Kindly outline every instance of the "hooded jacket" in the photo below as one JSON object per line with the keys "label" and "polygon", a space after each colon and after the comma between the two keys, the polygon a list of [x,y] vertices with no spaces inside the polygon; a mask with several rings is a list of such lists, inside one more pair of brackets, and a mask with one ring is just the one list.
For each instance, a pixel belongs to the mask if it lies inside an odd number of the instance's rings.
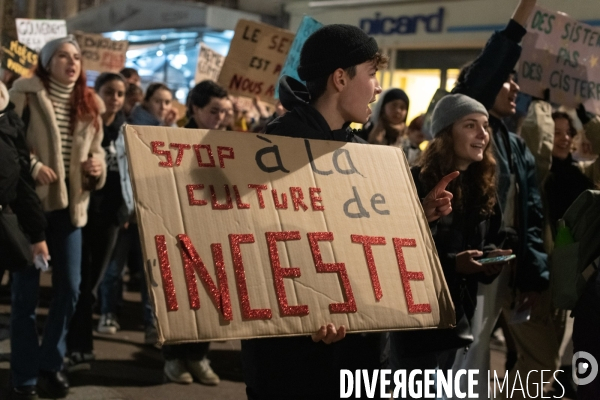
{"label": "hooded jacket", "polygon": [[[95,189],[99,189],[104,186],[106,175],[105,153],[101,145],[103,137],[101,116],[97,116],[97,125],[100,129],[95,128],[94,120],[76,121],[73,132],[73,144],[70,163],[70,174],[66,177],[61,151],[61,138],[53,106],[48,93],[39,77],[35,76],[28,78],[21,78],[16,81],[9,93],[17,114],[22,117],[24,109],[29,108],[29,121],[26,133],[27,142],[33,153],[32,160],[32,176],[34,180],[42,166],[46,165],[52,169],[58,177],[57,181],[49,185],[38,185],[36,190],[46,212],[69,208],[72,225],[83,228],[87,222],[87,214],[90,192],[82,190],[83,175],[81,163],[87,160],[89,154],[101,162],[102,171]],[[106,110],[103,101],[96,94],[95,97],[101,115]],[[67,178],[69,189],[67,191]]]}
{"label": "hooded jacket", "polygon": [[[315,343],[307,336],[242,340],[242,356],[248,398],[254,400],[260,399],[317,400],[328,400],[339,398],[339,368],[379,368],[379,335],[349,334],[341,341],[333,344]],[[290,137],[347,142],[366,143],[355,135],[346,123],[342,129],[332,131],[323,116],[308,103],[308,91],[302,83],[290,77],[285,76],[280,80],[279,95],[283,106],[290,111],[267,125],[265,133]]]}
{"label": "hooded jacket", "polygon": [[45,240],[46,219],[39,199],[35,191],[35,184],[30,173],[30,159],[29,152],[24,135],[24,126],[21,120],[14,111],[14,106],[11,102],[7,108],[0,113],[0,206],[5,207],[9,206],[17,216],[20,226],[31,242],[35,243]]}
{"label": "hooded jacket", "polygon": [[290,110],[287,113],[268,124],[264,133],[276,135],[309,139],[342,141],[343,142],[367,143],[359,137],[355,135],[355,131],[349,128],[350,122],[346,123],[342,129],[332,131],[324,117],[313,107],[309,103],[309,94],[305,85],[291,77],[287,76],[283,76],[280,81],[279,92],[280,100],[285,109]]}

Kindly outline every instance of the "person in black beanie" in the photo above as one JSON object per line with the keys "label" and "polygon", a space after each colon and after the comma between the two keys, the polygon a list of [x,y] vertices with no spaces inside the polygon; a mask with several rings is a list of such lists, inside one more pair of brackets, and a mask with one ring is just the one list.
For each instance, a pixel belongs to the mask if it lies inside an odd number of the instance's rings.
{"label": "person in black beanie", "polygon": [[[365,143],[349,127],[351,122],[365,123],[372,112],[367,105],[375,100],[381,89],[375,76],[378,69],[385,65],[387,58],[380,53],[376,41],[357,27],[347,25],[329,25],[321,28],[309,37],[302,48],[298,73],[300,78],[306,81],[306,85],[288,76],[283,76],[279,83],[279,94],[282,105],[288,112],[267,125],[265,133],[291,137],[344,142]],[[380,335],[347,334],[344,326],[336,327],[332,323],[322,325],[311,337],[305,336],[242,340],[242,359],[248,399],[327,400],[339,398],[339,370],[343,368],[352,370],[380,368],[379,355]],[[442,189],[437,191],[437,196],[431,194],[424,204],[427,216],[434,220],[451,212],[449,193]]]}
{"label": "person in black beanie", "polygon": [[396,88],[391,88],[384,92],[377,103],[371,108],[373,113],[369,121],[365,124],[361,133],[361,137],[370,143],[377,144],[400,146],[406,133],[406,121],[409,105],[409,99],[406,93],[402,89]]}

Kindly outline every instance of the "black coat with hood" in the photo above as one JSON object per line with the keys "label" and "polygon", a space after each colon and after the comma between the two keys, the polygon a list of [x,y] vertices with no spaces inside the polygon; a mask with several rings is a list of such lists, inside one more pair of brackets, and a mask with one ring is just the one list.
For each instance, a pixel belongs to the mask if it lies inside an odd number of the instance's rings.
{"label": "black coat with hood", "polygon": [[[328,400],[339,398],[339,368],[356,369],[370,369],[379,368],[379,348],[380,338],[379,334],[371,335],[349,334],[342,340],[334,344],[314,343],[309,336],[278,338],[254,339],[242,341],[242,356],[248,399],[253,400],[261,399],[316,400]],[[282,104],[289,111],[266,126],[266,133],[281,136],[322,140],[332,140],[344,142],[366,143],[354,134],[347,123],[342,129],[332,131],[324,118],[315,108],[308,104],[309,95],[305,86],[295,79],[284,76],[280,82],[279,93]]]}
{"label": "black coat with hood", "polygon": [[35,190],[35,184],[30,172],[30,153],[24,137],[24,124],[14,110],[14,105],[11,103],[0,113],[0,206],[7,209],[9,207],[17,216],[20,225],[23,231],[28,237],[31,243],[35,243],[45,240],[46,219],[38,196]]}
{"label": "black coat with hood", "polygon": [[[547,289],[549,284],[549,271],[542,239],[543,220],[542,205],[536,174],[535,160],[522,139],[509,131],[502,120],[490,114],[489,121],[492,129],[498,177],[498,196],[501,208],[505,209],[512,174],[514,173],[518,191],[515,196],[517,225],[507,240],[511,242],[510,247],[517,256],[517,269],[512,284],[522,291],[541,291]],[[512,72],[521,54],[521,47],[519,43],[526,33],[526,29],[511,19],[506,28],[492,35],[482,52],[467,70],[452,92],[464,94],[480,102],[489,110],[493,108],[496,97]]]}

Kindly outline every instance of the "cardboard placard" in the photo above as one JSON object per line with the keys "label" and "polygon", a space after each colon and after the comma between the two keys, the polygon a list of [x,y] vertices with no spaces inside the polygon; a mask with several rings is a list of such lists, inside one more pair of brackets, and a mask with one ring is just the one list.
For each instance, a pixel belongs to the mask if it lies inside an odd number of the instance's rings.
{"label": "cardboard placard", "polygon": [[[299,26],[282,70],[279,77],[286,75],[294,78],[304,83],[306,83],[299,78],[297,70],[300,62],[300,56],[301,50],[305,42],[310,35],[323,26],[323,24],[309,16],[304,16]],[[278,86],[277,84],[275,97],[278,98]]]}
{"label": "cardboard placard", "polygon": [[203,43],[200,43],[200,47],[196,69],[195,78],[195,83],[197,84],[204,80],[208,80],[217,81],[225,59],[226,58]]}
{"label": "cardboard placard", "polygon": [[110,72],[117,73],[125,67],[126,58],[126,54],[128,47],[128,40],[115,41],[98,34],[93,34],[77,31],[73,33],[77,40],[81,49],[82,54],[83,66],[86,71]]}
{"label": "cardboard placard", "polygon": [[373,331],[450,326],[454,321],[453,306],[430,232],[401,149],[388,146],[376,146],[243,133],[127,125],[125,134],[151,298],[157,316],[160,341],[178,342],[309,334],[328,322],[346,326],[351,331]]}
{"label": "cardboard placard", "polygon": [[230,48],[217,82],[232,94],[251,97],[258,96],[264,101],[272,104],[276,104],[275,93],[275,87],[294,37],[292,32],[254,21],[240,20],[236,26],[235,32]]}
{"label": "cardboard placard", "polygon": [[67,36],[67,28],[65,20],[24,19],[22,18],[16,18],[16,28],[19,41],[37,52],[41,50],[45,43],[51,40]]}
{"label": "cardboard placard", "polygon": [[1,65],[3,69],[9,70],[16,74],[26,78],[31,77],[38,61],[38,54],[32,49],[16,40],[11,40],[7,37],[2,37],[2,50]]}
{"label": "cardboard placard", "polygon": [[528,23],[528,32],[523,41],[523,49],[519,64],[518,74],[521,91],[539,98],[543,98],[544,89],[550,89],[550,101],[575,108],[582,102],[587,110],[600,115],[600,29],[591,26],[577,21],[563,13],[536,7]]}

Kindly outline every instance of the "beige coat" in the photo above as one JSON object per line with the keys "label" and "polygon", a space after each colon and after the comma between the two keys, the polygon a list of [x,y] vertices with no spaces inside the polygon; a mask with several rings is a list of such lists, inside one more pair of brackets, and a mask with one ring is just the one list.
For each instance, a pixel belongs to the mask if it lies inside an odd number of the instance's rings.
{"label": "beige coat", "polygon": [[[102,172],[96,188],[100,189],[104,185],[106,178],[105,154],[101,145],[103,137],[102,120],[98,115],[99,130],[94,129],[93,121],[77,122],[73,134],[73,145],[71,154],[69,180],[70,192],[67,192],[65,170],[61,150],[61,141],[60,134],[51,100],[41,81],[36,75],[30,78],[22,78],[16,81],[10,91],[10,99],[16,106],[15,111],[21,116],[26,105],[30,108],[30,115],[27,133],[27,141],[33,153],[32,160],[32,175],[34,180],[43,164],[50,167],[58,177],[57,181],[49,185],[38,185],[36,189],[45,212],[69,208],[72,224],[77,227],[84,227],[87,222],[87,209],[91,192],[82,190],[82,181],[83,177],[81,163],[87,160],[89,153],[102,162]],[[102,115],[105,109],[101,99],[96,95],[96,99]]]}

